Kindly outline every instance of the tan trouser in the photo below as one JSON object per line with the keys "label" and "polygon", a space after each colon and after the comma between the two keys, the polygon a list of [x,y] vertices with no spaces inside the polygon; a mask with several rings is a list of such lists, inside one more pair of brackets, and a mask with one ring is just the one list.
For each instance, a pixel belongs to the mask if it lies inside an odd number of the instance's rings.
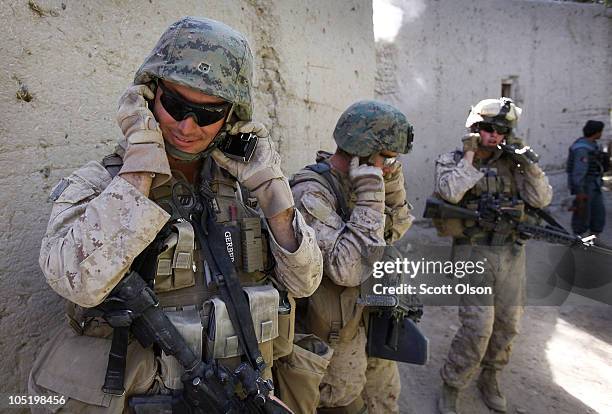
{"label": "tan trouser", "polygon": [[30,373],[28,384],[29,395],[39,395],[65,397],[65,404],[53,406],[32,406],[32,413],[115,413],[130,412],[125,406],[127,396],[146,393],[154,384],[157,371],[157,362],[151,349],[143,349],[135,339],[128,347],[125,381],[126,393],[122,396],[111,396],[103,393],[101,389],[104,381],[111,339],[77,335],[69,326],[62,328],[43,348],[39,354]]}
{"label": "tan trouser", "polygon": [[397,362],[383,359],[368,357],[366,375],[366,383],[363,391],[362,396],[368,409],[369,414],[399,413],[398,401],[401,389],[399,373]]}
{"label": "tan trouser", "polygon": [[366,354],[366,341],[365,328],[361,325],[352,341],[334,344],[334,353],[321,384],[320,407],[341,407],[346,406],[361,396],[368,407],[368,414],[383,414],[399,413],[398,400],[401,388],[398,368],[396,362],[374,358],[368,358]]}
{"label": "tan trouser", "polygon": [[441,369],[441,376],[445,383],[456,388],[465,388],[480,366],[500,370],[508,363],[512,347],[512,341],[518,333],[520,319],[523,311],[525,276],[525,252],[523,247],[514,245],[493,248],[475,247],[469,252],[472,260],[486,260],[488,264],[485,274],[488,284],[493,287],[494,297],[463,295],[459,309],[459,317],[461,325],[453,340],[445,363]]}

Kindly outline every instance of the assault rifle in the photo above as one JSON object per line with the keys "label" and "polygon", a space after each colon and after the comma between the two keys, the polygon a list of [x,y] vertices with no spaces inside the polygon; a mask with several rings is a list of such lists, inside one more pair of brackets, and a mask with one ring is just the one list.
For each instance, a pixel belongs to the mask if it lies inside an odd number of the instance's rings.
{"label": "assault rifle", "polygon": [[[581,294],[609,304],[609,296],[602,295],[600,288],[610,283],[610,279],[606,270],[612,267],[612,249],[598,241],[594,235],[583,237],[573,234],[564,229],[553,217],[543,210],[527,207],[524,212],[521,208],[503,206],[489,194],[485,194],[480,200],[476,210],[459,207],[448,203],[437,198],[429,198],[426,203],[424,217],[435,219],[455,219],[470,220],[478,224],[474,229],[483,229],[491,232],[490,246],[500,241],[504,241],[511,232],[517,232],[521,240],[534,239],[569,247],[565,252],[557,255],[558,264],[555,271],[565,283],[561,288],[575,287],[583,290]],[[470,233],[468,228],[464,233]]]}
{"label": "assault rifle", "polygon": [[[513,231],[517,231],[522,239],[537,239],[546,241],[550,243],[589,248],[594,247],[595,236],[581,237],[568,232],[550,216],[542,210],[531,208],[524,213],[520,208],[503,206],[493,197],[487,195],[480,200],[477,210],[468,209],[448,203],[438,198],[431,197],[427,199],[423,217],[434,219],[456,219],[471,220],[477,223],[479,228],[493,232],[493,240],[492,245],[499,244],[494,242],[498,235],[504,236]],[[523,214],[527,214],[527,220],[522,220]],[[543,226],[539,223],[544,220],[547,224]]]}
{"label": "assault rifle", "polygon": [[[95,309],[114,328],[112,349],[104,389],[106,393],[123,394],[123,381],[125,361],[113,361],[112,354],[126,354],[125,350],[116,350],[117,345],[127,346],[126,340],[129,330],[144,348],[155,344],[167,354],[175,357],[185,371],[181,379],[183,383],[183,393],[172,395],[138,396],[129,398],[129,405],[136,414],[163,412],[185,414],[233,414],[246,413],[285,414],[290,412],[268,396],[272,388],[271,382],[262,379],[248,363],[241,363],[235,370],[231,370],[216,361],[206,362],[193,352],[184,339],[160,307],[154,292],[137,272],[132,271],[115,287],[107,299]],[[237,385],[241,385],[247,397],[239,398],[235,393]]]}

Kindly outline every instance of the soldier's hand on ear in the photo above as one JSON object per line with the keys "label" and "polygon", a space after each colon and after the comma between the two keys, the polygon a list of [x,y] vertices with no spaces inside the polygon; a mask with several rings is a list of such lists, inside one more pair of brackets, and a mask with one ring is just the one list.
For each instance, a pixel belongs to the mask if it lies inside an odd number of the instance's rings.
{"label": "soldier's hand on ear", "polygon": [[384,211],[385,191],[383,176],[383,172],[381,168],[364,164],[359,164],[359,157],[356,156],[351,159],[349,166],[349,178],[351,182],[353,191],[356,195],[356,200],[357,204],[367,205],[381,211]]}
{"label": "soldier's hand on ear", "polygon": [[167,157],[165,152],[164,139],[152,112],[147,107],[146,99],[154,99],[155,95],[147,85],[131,85],[124,93],[119,100],[119,106],[117,116],[117,121],[127,141],[127,147],[123,159],[123,165],[119,174],[130,173],[155,173],[152,187],[158,186],[169,180],[171,175]]}
{"label": "soldier's hand on ear", "polygon": [[226,170],[238,180],[241,185],[247,189],[258,199],[259,205],[267,218],[271,218],[294,205],[292,194],[288,182],[281,169],[281,160],[280,156],[273,146],[267,130],[263,124],[256,122],[239,121],[231,127],[230,133],[233,134],[254,132],[259,138],[256,149],[248,163],[234,160],[229,158],[218,149],[213,150],[211,154],[219,166]]}
{"label": "soldier's hand on ear", "polygon": [[478,149],[481,142],[481,138],[479,134],[477,133],[470,133],[465,135],[462,139],[463,146],[463,150],[464,154],[468,152],[469,151],[476,152]]}
{"label": "soldier's hand on ear", "polygon": [[253,133],[260,138],[269,138],[269,133],[266,127],[262,123],[250,121],[239,121],[230,126],[229,133],[232,135],[236,135],[240,133]]}
{"label": "soldier's hand on ear", "polygon": [[406,195],[402,165],[398,160],[393,165],[391,171],[384,177],[385,197],[385,204],[389,207],[394,207],[402,205],[406,202]]}

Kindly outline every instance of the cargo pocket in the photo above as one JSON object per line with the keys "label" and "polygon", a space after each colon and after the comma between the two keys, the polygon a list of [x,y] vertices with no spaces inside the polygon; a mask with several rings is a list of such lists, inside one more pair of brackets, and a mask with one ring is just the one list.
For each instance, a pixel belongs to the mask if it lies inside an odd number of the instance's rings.
{"label": "cargo pocket", "polygon": [[279,398],[297,414],[314,414],[320,399],[319,386],[325,374],[333,354],[333,349],[315,335],[309,334],[296,334],[292,353],[280,359],[275,362],[275,385]]}
{"label": "cargo pocket", "polygon": [[[108,408],[108,412],[122,412],[126,396],[146,392],[152,385],[158,369],[151,349],[143,349],[136,341],[132,341],[128,347],[125,381],[126,393],[122,396],[114,396],[106,394],[102,391],[111,343],[109,339],[77,335],[68,327],[64,327],[43,348],[36,360],[30,374],[29,385],[31,394],[44,395],[57,395],[65,397],[64,409],[70,411],[75,407],[91,406]],[[62,405],[48,406],[52,412],[59,410]]]}

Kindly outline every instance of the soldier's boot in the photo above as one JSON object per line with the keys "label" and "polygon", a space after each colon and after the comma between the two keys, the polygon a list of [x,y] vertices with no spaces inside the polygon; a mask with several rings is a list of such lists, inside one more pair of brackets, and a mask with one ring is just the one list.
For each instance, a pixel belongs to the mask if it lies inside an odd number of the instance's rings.
{"label": "soldier's boot", "polygon": [[457,414],[457,407],[456,409],[458,395],[459,391],[456,387],[452,387],[445,383],[443,383],[440,396],[438,400],[438,409],[440,414]]}
{"label": "soldier's boot", "polygon": [[497,370],[491,369],[483,369],[479,377],[477,385],[481,393],[482,398],[485,404],[491,409],[501,412],[507,412],[507,402],[505,397],[500,391],[497,379]]}

